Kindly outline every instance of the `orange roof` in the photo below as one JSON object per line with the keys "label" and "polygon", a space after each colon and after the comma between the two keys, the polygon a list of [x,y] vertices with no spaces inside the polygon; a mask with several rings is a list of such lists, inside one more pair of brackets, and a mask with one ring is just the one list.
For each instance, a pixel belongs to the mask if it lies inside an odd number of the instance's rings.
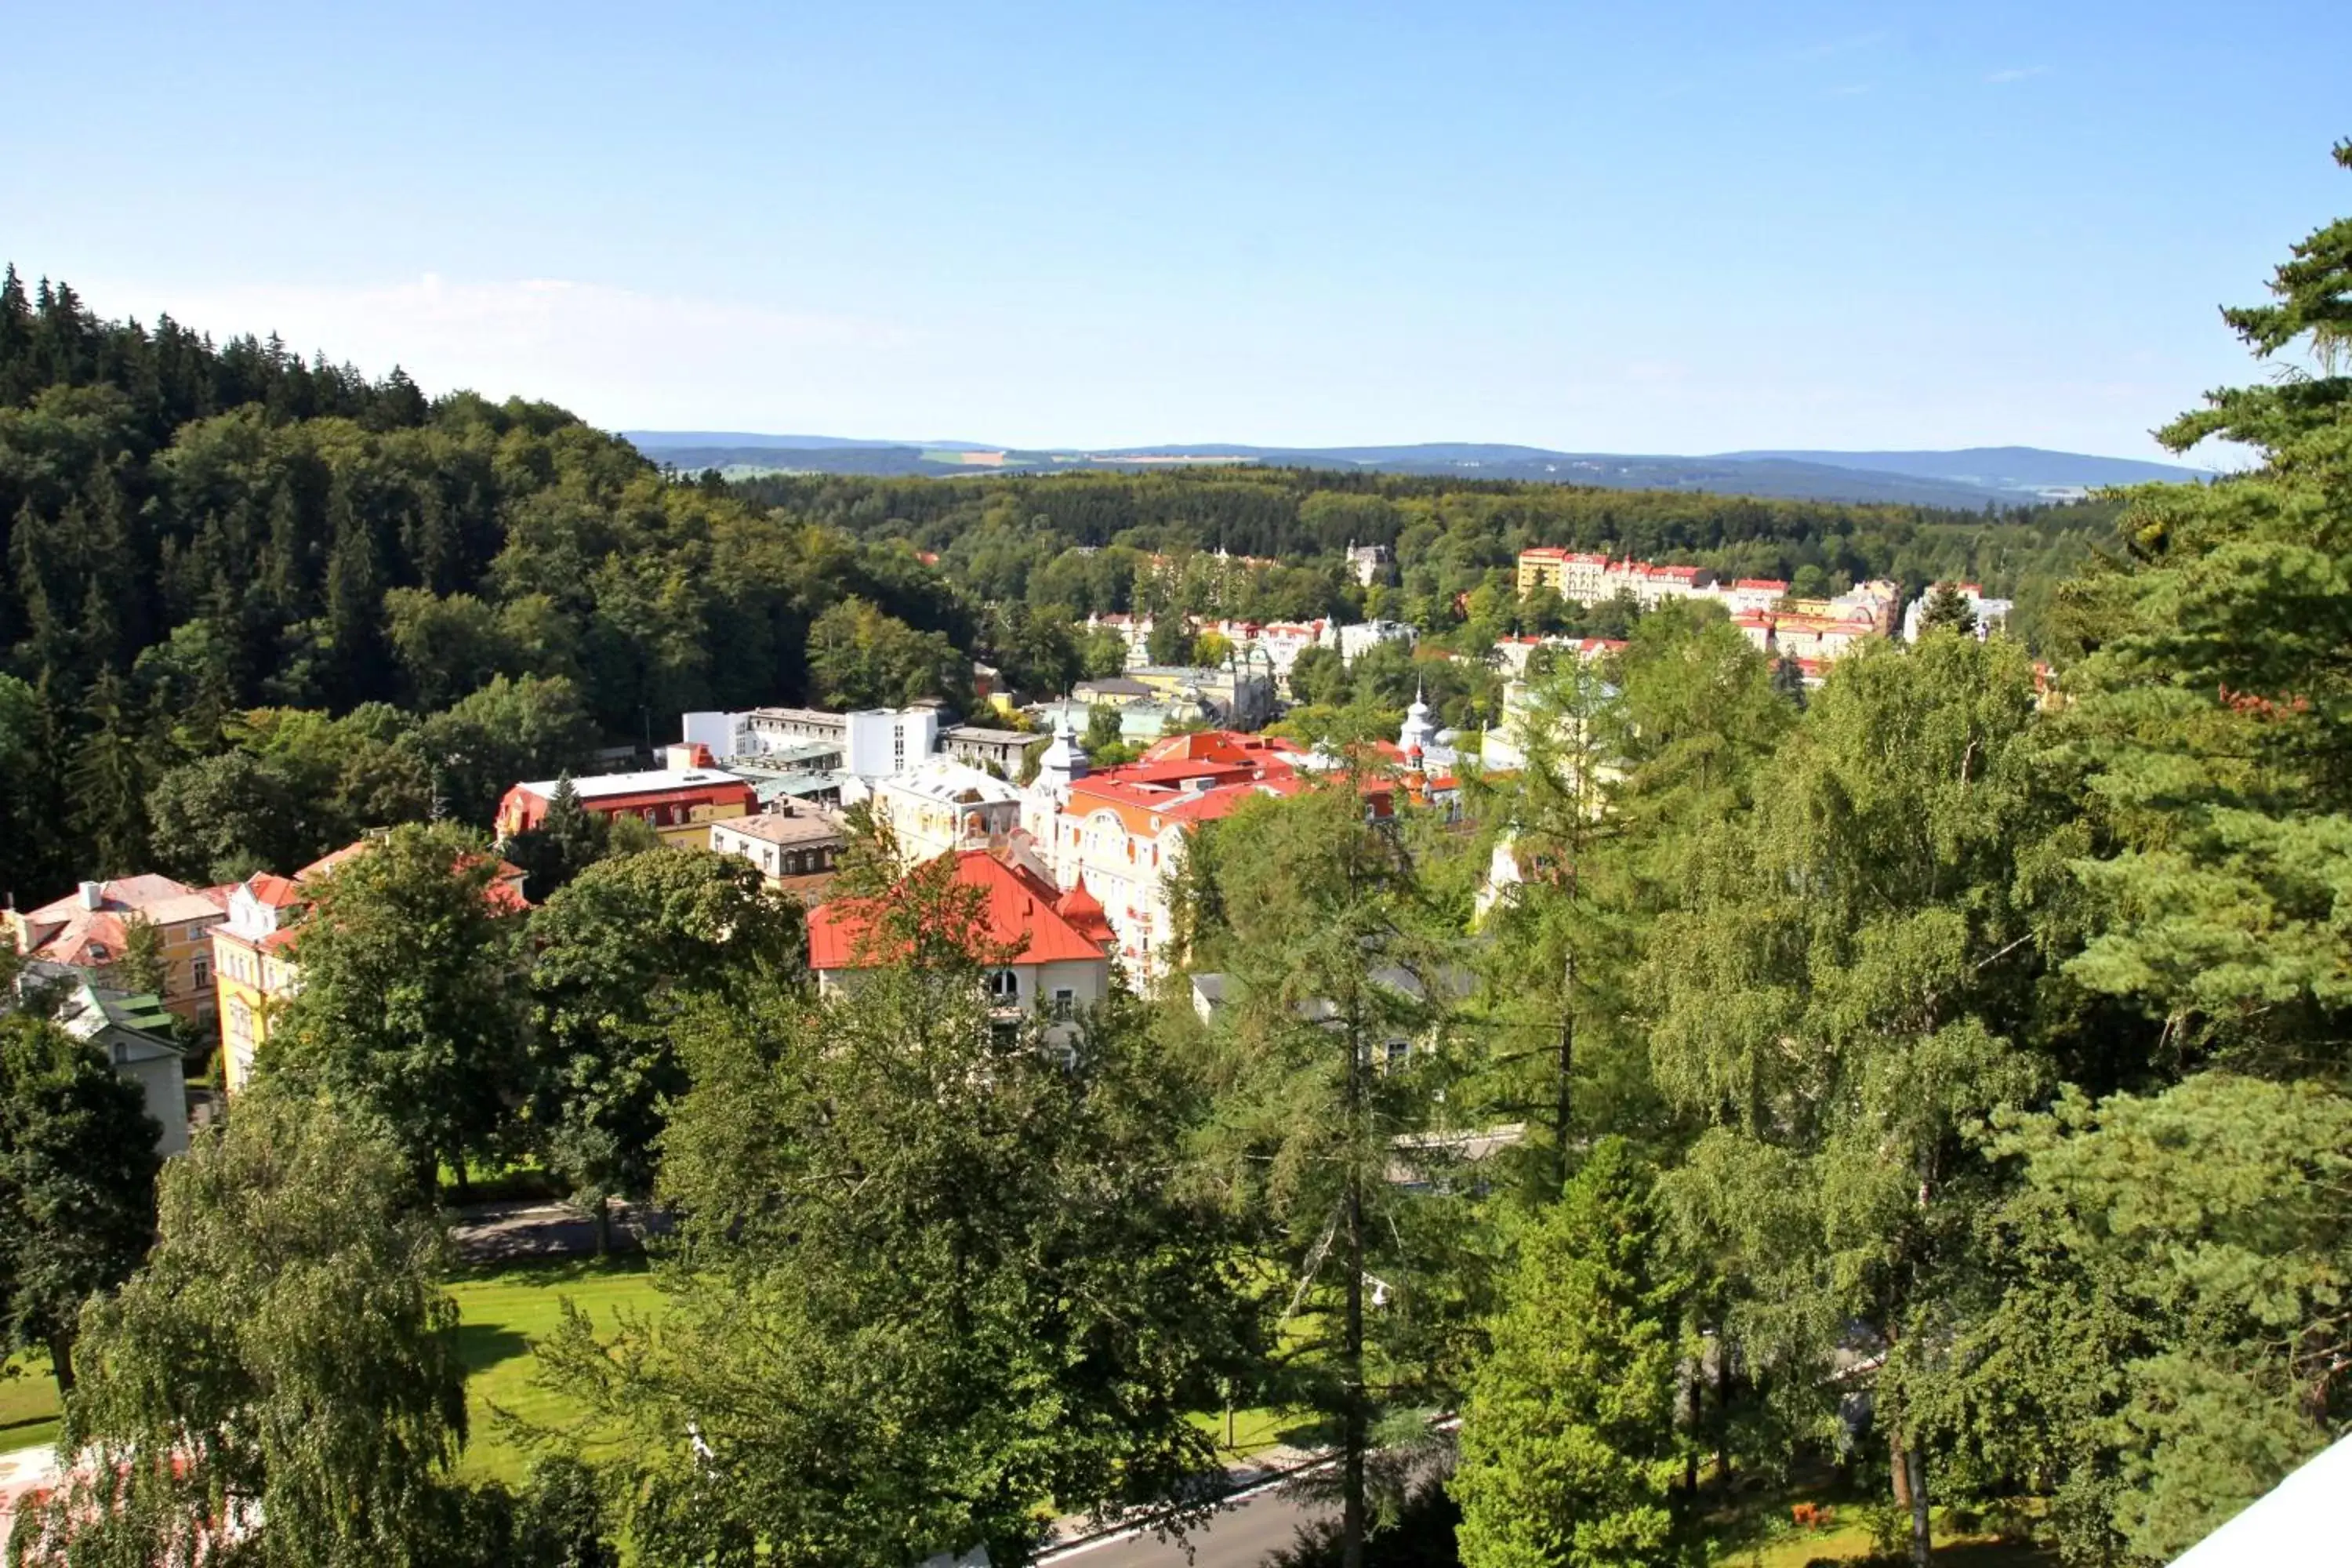
{"label": "orange roof", "polygon": [[1108,922],[1103,907],[1085,887],[1083,874],[1080,870],[1072,887],[1055,905],[1055,910],[1079,934],[1098,945],[1115,940],[1115,934]]}
{"label": "orange roof", "polygon": [[[992,945],[1014,952],[1010,963],[1024,965],[1073,961],[1102,961],[1106,956],[1101,938],[1091,939],[1055,907],[1080,895],[1079,888],[1061,896],[1048,884],[1000,860],[984,849],[956,852],[955,882],[981,891],[984,938]],[[811,968],[822,972],[877,966],[887,959],[863,948],[871,927],[874,900],[837,900],[811,911],[807,918]],[[1094,905],[1094,920],[1102,921],[1099,903]]]}
{"label": "orange roof", "polygon": [[254,873],[243,884],[233,884],[212,889],[225,900],[240,885],[257,901],[268,907],[283,909],[302,901],[302,897],[296,880],[267,871]]}
{"label": "orange roof", "polygon": [[226,895],[221,889],[197,890],[161,875],[144,874],[99,883],[98,909],[89,908],[79,890],[21,915],[27,942],[27,955],[67,964],[94,966],[112,963],[126,952],[131,924],[140,919],[158,926],[176,926],[193,921],[217,922],[226,913]]}
{"label": "orange roof", "polygon": [[1790,585],[1786,581],[1763,579],[1739,579],[1734,584],[1735,590],[1768,591],[1783,594]]}

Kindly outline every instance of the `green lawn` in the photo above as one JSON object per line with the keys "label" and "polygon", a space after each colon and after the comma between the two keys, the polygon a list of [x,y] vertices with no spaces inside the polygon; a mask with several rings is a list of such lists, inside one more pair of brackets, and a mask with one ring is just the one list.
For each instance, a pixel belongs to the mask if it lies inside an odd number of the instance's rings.
{"label": "green lawn", "polygon": [[468,1371],[467,1399],[471,1435],[460,1469],[468,1476],[520,1482],[531,1458],[494,1419],[493,1405],[532,1425],[559,1425],[569,1413],[564,1400],[537,1386],[532,1342],[554,1329],[565,1299],[587,1311],[601,1330],[613,1324],[616,1309],[646,1313],[659,1310],[660,1299],[641,1259],[633,1258],[528,1267],[462,1278],[448,1286],[460,1309],[459,1352]]}
{"label": "green lawn", "polygon": [[59,1406],[56,1386],[47,1371],[46,1355],[5,1363],[9,1374],[0,1374],[0,1452],[46,1446],[55,1441]]}
{"label": "green lawn", "polygon": [[[1825,1489],[1801,1488],[1779,1498],[1744,1502],[1737,1514],[1719,1515],[1717,1525],[1734,1525],[1734,1537],[1746,1537],[1740,1545],[1719,1545],[1711,1558],[1713,1568],[1802,1568],[1816,1562],[1839,1563],[1869,1559],[1873,1545],[1860,1509],[1850,1498],[1830,1496]],[[1938,1511],[1933,1561],[1957,1568],[2058,1568],[2056,1554],[1985,1536],[1953,1531]],[[1830,1503],[1836,1512],[1832,1524],[1827,1528],[1803,1529],[1790,1523],[1786,1507],[1792,1500]]]}

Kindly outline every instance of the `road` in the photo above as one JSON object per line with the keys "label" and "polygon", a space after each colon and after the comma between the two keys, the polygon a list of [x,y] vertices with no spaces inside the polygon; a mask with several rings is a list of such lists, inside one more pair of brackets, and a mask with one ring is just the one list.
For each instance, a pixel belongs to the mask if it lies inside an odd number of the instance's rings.
{"label": "road", "polygon": [[[1273,1551],[1292,1545],[1299,1527],[1326,1511],[1325,1505],[1297,1503],[1278,1485],[1236,1499],[1222,1507],[1206,1525],[1192,1533],[1187,1542],[1159,1539],[1148,1532],[1080,1545],[1045,1560],[1056,1568],[1259,1568]],[[1193,1555],[1185,1555],[1188,1543]]]}

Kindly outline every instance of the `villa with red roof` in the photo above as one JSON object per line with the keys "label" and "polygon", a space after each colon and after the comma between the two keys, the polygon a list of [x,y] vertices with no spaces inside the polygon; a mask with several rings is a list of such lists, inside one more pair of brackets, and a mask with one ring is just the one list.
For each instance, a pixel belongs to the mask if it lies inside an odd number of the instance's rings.
{"label": "villa with red roof", "polygon": [[[1021,826],[1030,848],[1058,886],[1074,887],[1082,879],[1117,936],[1117,954],[1133,977],[1146,981],[1162,970],[1172,919],[1169,891],[1191,828],[1219,819],[1255,796],[1297,795],[1328,761],[1284,738],[1222,731],[1180,734],[1157,742],[1134,763],[1094,773],[1066,716],[1040,759],[1036,777],[1023,794]],[[1382,818],[1393,813],[1393,789],[1379,784],[1366,790],[1366,812]]]}
{"label": "villa with red roof", "polygon": [[[1100,903],[1079,880],[1066,891],[982,848],[954,851],[954,880],[979,894],[980,938],[1003,962],[992,964],[986,981],[992,1003],[1005,1019],[1042,1016],[1047,1020],[1049,1038],[1063,1031],[1072,1015],[1102,1002],[1108,994],[1110,955],[1117,940]],[[887,965],[895,957],[875,938],[875,900],[836,900],[810,911],[807,921],[811,964],[824,995],[839,995],[863,970]]]}
{"label": "villa with red roof", "polygon": [[11,908],[4,912],[18,953],[98,973],[118,963],[128,951],[133,928],[144,923],[156,927],[161,936],[165,981],[161,1000],[172,1013],[191,1023],[209,1020],[215,1006],[207,932],[225,919],[226,889],[195,889],[164,876],[145,874],[103,881],[83,881],[75,892],[26,912]]}

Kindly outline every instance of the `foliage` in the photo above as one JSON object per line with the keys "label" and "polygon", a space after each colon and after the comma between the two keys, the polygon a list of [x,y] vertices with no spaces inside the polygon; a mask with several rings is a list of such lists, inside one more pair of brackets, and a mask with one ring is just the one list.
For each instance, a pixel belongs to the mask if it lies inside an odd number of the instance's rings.
{"label": "foliage", "polygon": [[[1181,937],[1198,967],[1224,970],[1228,997],[1204,1044],[1200,1069],[1217,1112],[1201,1134],[1197,1157],[1234,1214],[1246,1221],[1257,1253],[1283,1292],[1293,1357],[1276,1370],[1283,1393],[1326,1415],[1337,1439],[1343,1543],[1352,1558],[1381,1511],[1393,1511],[1404,1478],[1376,1466],[1373,1434],[1385,1405],[1444,1405],[1466,1359],[1460,1197],[1447,1194],[1453,1156],[1433,1119],[1447,1074],[1437,1041],[1459,977],[1446,934],[1421,903],[1412,868],[1393,832],[1368,819],[1367,798],[1392,788],[1356,762],[1292,799],[1251,800],[1217,825],[1212,856],[1192,889]],[[1391,1177],[1401,1138],[1410,1140],[1416,1183],[1436,1190],[1416,1196]]]}
{"label": "foliage", "polygon": [[807,658],[815,697],[830,706],[849,709],[902,707],[923,698],[945,698],[961,708],[970,707],[970,665],[943,633],[919,631],[863,599],[850,598],[826,610],[809,629]]}
{"label": "foliage", "polygon": [[256,1063],[260,1073],[321,1091],[378,1118],[403,1150],[422,1192],[432,1193],[441,1162],[463,1173],[467,1156],[494,1152],[521,1081],[515,921],[492,889],[500,867],[477,837],[444,825],[402,827],[363,847],[306,887],[313,902],[298,929],[293,952],[301,973],[301,988],[287,1003]]}
{"label": "foliage", "polygon": [[59,1390],[73,1389],[78,1318],[85,1300],[119,1285],[144,1257],[153,1228],[158,1129],[135,1085],[117,1075],[100,1052],[73,1037],[34,1007],[21,1007],[0,1018],[0,1347],[38,1346],[47,1351]]}
{"label": "foliage", "polygon": [[68,1405],[61,1450],[89,1460],[35,1530],[20,1527],[8,1545],[15,1563],[132,1567],[203,1561],[316,1566],[437,1563],[440,1483],[466,1435],[462,1384],[450,1338],[456,1314],[437,1285],[441,1236],[418,1204],[402,1151],[365,1121],[317,1100],[261,1088],[245,1097],[225,1131],[208,1133],[163,1174],[156,1249],[117,1295],[92,1302],[82,1317],[83,1381]]}
{"label": "foliage", "polygon": [[1563,1194],[1525,1237],[1492,1333],[1492,1350],[1475,1373],[1462,1426],[1460,1465],[1448,1487],[1462,1507],[1461,1558],[1469,1568],[1603,1568],[1685,1561],[1689,1553],[1687,1497],[1677,1497],[1685,1454],[1675,1415],[1685,1348],[1680,1342],[1685,1282],[1669,1263],[1670,1242],[1650,1203],[1650,1178],[1623,1140],[1608,1138],[1596,1143]]}
{"label": "foliage", "polygon": [[530,919],[533,1108],[553,1169],[567,1179],[603,1220],[605,1198],[650,1195],[666,1104],[688,1088],[671,1037],[682,1013],[694,998],[738,999],[757,984],[789,976],[803,962],[802,925],[797,910],[767,889],[758,869],[737,856],[665,848],[600,861],[554,894]]}
{"label": "foliage", "polygon": [[1067,1060],[1028,1030],[998,1027],[980,981],[990,958],[958,883],[938,879],[905,889],[892,940],[921,938],[911,963],[866,972],[845,995],[821,1002],[784,988],[698,1010],[679,1034],[693,1088],[671,1108],[660,1190],[686,1215],[678,1252],[657,1266],[668,1306],[658,1321],[631,1322],[606,1345],[576,1316],[542,1351],[558,1385],[586,1402],[632,1459],[635,1540],[651,1561],[730,1560],[754,1549],[775,1563],[889,1564],[985,1540],[995,1562],[1022,1562],[1037,1540],[1043,1505],[1102,1510],[1159,1497],[1209,1459],[1208,1435],[1185,1416],[1213,1397],[1224,1365],[1247,1341],[1222,1229],[1180,1198],[1164,1140],[1192,1114],[1123,1002],[1095,1014]]}

